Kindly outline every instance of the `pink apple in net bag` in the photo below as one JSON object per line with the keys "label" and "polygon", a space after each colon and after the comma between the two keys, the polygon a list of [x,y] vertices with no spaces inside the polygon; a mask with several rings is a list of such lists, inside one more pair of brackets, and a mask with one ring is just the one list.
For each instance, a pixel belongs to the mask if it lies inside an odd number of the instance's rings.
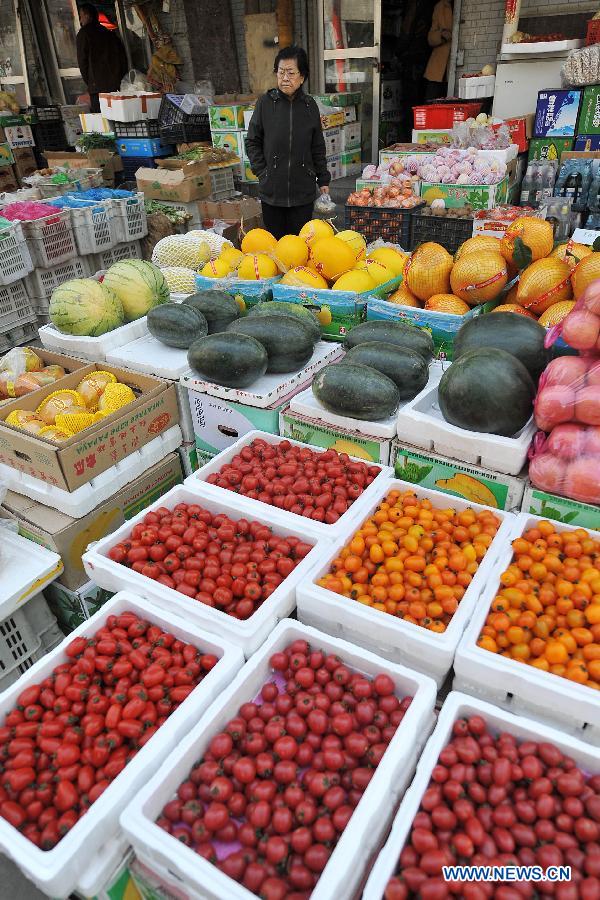
{"label": "pink apple in net bag", "polygon": [[588,360],[575,356],[562,356],[551,361],[546,368],[540,381],[540,390],[553,385],[568,385],[574,388],[584,384],[589,367]]}
{"label": "pink apple in net bag", "polygon": [[573,421],[575,409],[575,391],[567,385],[555,385],[553,386],[546,386],[539,392],[535,402],[534,413],[536,424],[542,430],[548,432],[559,424]]}
{"label": "pink apple in net bag", "polygon": [[579,299],[586,310],[600,317],[600,280],[596,280],[587,287]]}
{"label": "pink apple in net bag", "polygon": [[568,463],[564,460],[547,452],[543,452],[539,455],[537,455],[530,461],[529,468],[529,476],[533,485],[539,489],[553,493],[560,493],[562,489],[563,483],[567,469]]}
{"label": "pink apple in net bag", "polygon": [[600,426],[591,426],[586,429],[585,438],[585,455],[597,456],[596,457],[600,466]]}
{"label": "pink apple in net bag", "polygon": [[565,474],[563,492],[568,496],[580,502],[596,504],[600,503],[600,480],[598,473],[600,458],[593,456],[587,456],[570,463]]}
{"label": "pink apple in net bag", "polygon": [[600,425],[600,389],[598,385],[589,385],[577,391],[575,401],[575,417],[578,422],[588,425]]}
{"label": "pink apple in net bag", "polygon": [[586,385],[597,385],[600,390],[600,360],[593,360],[590,364],[588,370],[586,380]]}
{"label": "pink apple in net bag", "polygon": [[596,348],[596,345],[600,335],[600,318],[585,308],[583,309],[575,309],[563,320],[562,337],[568,345],[574,349],[582,351],[588,351]]}
{"label": "pink apple in net bag", "polygon": [[587,429],[577,424],[570,423],[558,425],[554,428],[548,438],[547,443],[547,450],[556,456],[566,460],[572,460],[583,455],[587,447]]}

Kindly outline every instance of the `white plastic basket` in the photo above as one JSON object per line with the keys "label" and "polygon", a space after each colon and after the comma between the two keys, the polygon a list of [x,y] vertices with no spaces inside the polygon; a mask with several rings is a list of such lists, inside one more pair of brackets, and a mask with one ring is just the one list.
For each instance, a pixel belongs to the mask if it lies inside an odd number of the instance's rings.
{"label": "white plastic basket", "polygon": [[70,206],[73,227],[78,250],[81,255],[93,254],[112,249],[118,242],[113,223],[113,215],[112,204],[110,200],[104,200],[97,203],[93,206],[86,206],[78,209]]}
{"label": "white plastic basket", "polygon": [[64,209],[46,217],[21,223],[31,254],[33,265],[45,268],[49,268],[71,259],[78,254],[71,222],[69,209]]}
{"label": "white plastic basket", "polygon": [[210,199],[214,202],[231,198],[236,194],[234,180],[234,167],[230,166],[210,170],[211,186],[211,192]]}
{"label": "white plastic basket", "polygon": [[[62,640],[63,636],[42,594],[31,597],[27,603],[5,615],[0,622],[0,692],[5,690],[33,666],[35,662],[48,652],[58,639]],[[7,536],[3,534],[3,541]]]}
{"label": "white plastic basket", "polygon": [[25,277],[24,282],[28,294],[37,309],[41,304],[34,301],[45,301],[46,313],[52,292],[66,281],[77,278],[87,278],[92,274],[88,260],[76,257],[67,262],[48,268],[35,268]]}
{"label": "white plastic basket", "polygon": [[425,747],[417,768],[416,774],[397,811],[389,838],[378,856],[362,894],[362,900],[382,900],[388,881],[395,872],[400,855],[408,837],[415,817],[441,751],[451,738],[452,726],[457,719],[474,715],[481,715],[493,733],[508,732],[521,741],[549,742],[573,759],[578,766],[590,774],[600,773],[600,755],[598,751],[556,730],[540,724],[536,721],[502,711],[490,704],[458,692],[452,692],[448,696],[439,715],[435,729]]}
{"label": "white plastic basket", "polygon": [[311,895],[311,900],[340,900],[354,896],[372,853],[383,837],[396,805],[408,785],[423,744],[431,730],[435,692],[433,682],[424,676],[291,620],[283,620],[276,628],[259,652],[244,667],[235,680],[213,705],[177,750],[132,801],[121,816],[121,827],[142,859],[155,861],[178,880],[185,896],[199,896],[206,900],[256,900],[255,895],[220,871],[193,851],[155,825],[155,820],[192,767],[205,751],[211,739],[237,712],[242,703],[253,699],[271,674],[269,663],[270,656],[296,639],[306,639],[316,648],[339,655],[346,665],[371,677],[383,671],[394,679],[397,695],[413,695],[413,700]]}
{"label": "white plastic basket", "polygon": [[[498,590],[500,576],[511,563],[514,554],[510,543],[542,519],[523,513],[514,520],[511,532],[493,571],[488,578],[486,588],[458,647],[454,664],[455,674],[454,687],[495,703],[518,714],[531,715],[556,727],[600,747],[600,705],[597,691],[567,679],[478,647],[477,642],[492,602]],[[572,531],[574,527],[553,522],[557,532]],[[595,540],[600,541],[600,532],[588,531]]]}
{"label": "white plastic basket", "polygon": [[[331,526],[282,510],[258,500],[244,497],[259,512],[268,516],[269,510],[277,509],[278,514],[283,515],[292,523],[307,521],[326,537],[336,536],[342,531],[346,533],[350,523],[362,520],[364,509],[364,516],[368,513],[370,498],[375,495],[382,483],[390,481],[394,471],[388,466],[378,466],[381,470],[374,480],[352,504],[346,512]],[[264,432],[253,430],[245,434],[232,445],[217,455],[188,478],[184,483],[192,485],[201,483],[207,491],[214,492],[216,496],[228,497],[230,502],[241,495],[209,483],[207,481],[208,476],[218,472],[238,454],[243,448],[248,446],[256,439],[260,439],[272,445],[277,445],[284,440],[293,445],[319,453],[324,453],[326,449]],[[350,457],[356,463],[365,461]],[[379,465],[374,463],[368,465]]]}
{"label": "white plastic basket", "polygon": [[113,199],[111,202],[113,207],[113,225],[118,243],[130,242],[144,237],[148,234],[147,215],[145,209],[145,199],[143,193],[138,192],[130,198]]}
{"label": "white plastic basket", "polygon": [[[15,610],[20,609],[53,580],[59,576],[63,570],[63,564],[60,555],[44,547],[6,529],[1,529],[0,534],[1,545],[0,554],[0,570],[2,574],[0,581],[0,621],[12,614]],[[0,664],[0,674],[2,669]]]}
{"label": "white plastic basket", "polygon": [[142,259],[142,252],[140,240],[136,240],[126,243],[120,243],[110,249],[92,255],[91,260],[92,269],[95,271],[101,271],[107,269],[116,262],[132,259]]}
{"label": "white plastic basket", "polygon": [[370,494],[368,504],[361,508],[362,517],[353,521],[353,527],[338,537],[327,553],[323,553],[298,588],[297,596],[298,618],[302,621],[357,644],[394,661],[399,660],[433,677],[440,686],[451,667],[459,641],[475,609],[499,554],[508,543],[514,519],[513,514],[495,509],[491,510],[501,521],[500,527],[450,622],[445,632],[436,633],[392,615],[366,606],[353,599],[331,592],[316,584],[317,580],[329,572],[333,561],[365,519],[369,517],[391,490],[412,491],[420,498],[428,498],[436,508],[463,510],[470,507],[477,511],[489,508],[398,480],[389,480],[378,485],[377,490]]}
{"label": "white plastic basket", "polygon": [[179,638],[219,657],[219,662],[127,766],[65,837],[50,851],[41,851],[4,819],[0,819],[0,848],[43,893],[56,897],[64,897],[72,892],[101,847],[118,832],[118,818],[121,811],[147,780],[149,770],[154,771],[175,749],[183,738],[239,670],[242,663],[241,651],[217,637],[205,635],[203,631],[175,616],[165,615],[151,604],[131,594],[121,592],[108,601],[95,615],[80,626],[54,650],[33,666],[21,680],[0,696],[0,715],[4,716],[14,705],[18,694],[29,685],[43,681],[59,663],[66,662],[65,648],[75,637],[93,635],[104,625],[109,616],[130,610]]}
{"label": "white plastic basket", "polygon": [[[148,598],[162,608],[196,623],[242,647],[245,657],[249,658],[262,644],[279,621],[292,613],[296,604],[296,589],[304,579],[323,551],[328,552],[330,544],[307,520],[290,524],[289,519],[278,515],[278,510],[269,508],[266,512],[259,511],[244,498],[237,496],[229,498],[206,491],[202,484],[177,486],[114,532],[91,546],[83,556],[84,568],[91,581],[106,589],[114,591],[126,589]],[[245,518],[265,524],[278,536],[293,536],[313,544],[313,548],[248,620],[239,620],[218,609],[211,608],[199,602],[111,560],[108,555],[111,548],[129,536],[133,527],[155,508],[162,507],[173,508],[180,502],[197,503],[214,514],[224,513],[236,520]]]}
{"label": "white plastic basket", "polygon": [[23,281],[17,281],[11,284],[0,287],[0,333],[4,333],[28,323],[36,322],[36,315],[28,295]]}
{"label": "white plastic basket", "polygon": [[8,227],[0,229],[0,285],[7,285],[25,277],[33,268],[31,256],[20,224],[16,222]]}

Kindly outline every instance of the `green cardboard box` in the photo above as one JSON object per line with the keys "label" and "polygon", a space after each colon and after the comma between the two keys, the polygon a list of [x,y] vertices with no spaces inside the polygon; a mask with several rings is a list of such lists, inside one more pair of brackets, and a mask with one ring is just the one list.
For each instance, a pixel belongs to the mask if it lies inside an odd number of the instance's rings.
{"label": "green cardboard box", "polygon": [[457,208],[470,204],[475,210],[490,209],[507,201],[508,193],[508,177],[505,177],[500,183],[491,185],[463,185],[422,182],[421,191],[421,196],[430,205],[434,199],[443,199],[447,208]]}
{"label": "green cardboard box", "polygon": [[540,160],[559,161],[562,153],[573,150],[574,139],[569,137],[565,138],[555,137],[545,137],[541,138],[532,138],[529,143],[528,161]]}
{"label": "green cardboard box", "polygon": [[360,91],[348,92],[332,93],[320,95],[313,95],[314,100],[324,106],[335,107],[340,107],[355,106],[361,103],[362,97]]}
{"label": "green cardboard box", "polygon": [[233,153],[242,161],[245,155],[244,138],[247,133],[241,130],[232,130],[228,131],[221,131],[212,133],[212,143],[215,148],[223,149]]}
{"label": "green cardboard box", "polygon": [[582,103],[578,125],[578,134],[600,134],[600,85],[596,84],[585,88]]}
{"label": "green cardboard box", "polygon": [[280,432],[281,436],[326,449],[333,448],[340,453],[345,453],[370,462],[376,462],[386,466],[389,462],[392,443],[391,439],[382,439],[374,436],[370,437],[353,431],[327,425],[323,423],[293,412],[288,408],[281,413]]}
{"label": "green cardboard box", "polygon": [[57,581],[53,581],[44,591],[44,595],[63,632],[67,635],[92,616],[112,597],[113,593],[97,586],[93,582],[88,582],[76,590],[71,590]]}
{"label": "green cardboard box", "polygon": [[539,490],[528,484],[525,490],[522,511],[567,524],[594,530],[600,530],[600,507],[596,505],[583,503]]}

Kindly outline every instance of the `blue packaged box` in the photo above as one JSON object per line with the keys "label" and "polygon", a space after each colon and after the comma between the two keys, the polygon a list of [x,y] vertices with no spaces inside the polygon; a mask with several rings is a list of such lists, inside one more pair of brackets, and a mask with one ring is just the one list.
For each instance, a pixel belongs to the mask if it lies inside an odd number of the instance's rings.
{"label": "blue packaged box", "polygon": [[577,151],[595,151],[600,150],[600,134],[598,135],[593,134],[591,135],[584,134],[576,137],[574,148]]}
{"label": "blue packaged box", "polygon": [[163,144],[159,138],[129,138],[127,139],[120,139],[117,144],[119,155],[122,157],[143,157],[147,158],[162,157],[167,157],[173,155],[175,151],[175,147],[170,144]]}
{"label": "blue packaged box", "polygon": [[541,91],[538,94],[534,132],[535,137],[574,137],[577,132],[577,122],[582,99],[582,90],[562,90],[558,89]]}

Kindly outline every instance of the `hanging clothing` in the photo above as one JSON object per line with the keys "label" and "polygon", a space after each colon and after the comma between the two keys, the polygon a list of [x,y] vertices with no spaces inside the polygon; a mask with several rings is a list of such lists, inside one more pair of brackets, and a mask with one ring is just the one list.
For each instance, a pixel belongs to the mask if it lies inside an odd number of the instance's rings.
{"label": "hanging clothing", "polygon": [[453,9],[449,0],[440,0],[434,7],[431,27],[428,34],[428,43],[433,49],[426,68],[424,76],[427,81],[440,83],[445,82],[451,46],[451,38],[453,26]]}

